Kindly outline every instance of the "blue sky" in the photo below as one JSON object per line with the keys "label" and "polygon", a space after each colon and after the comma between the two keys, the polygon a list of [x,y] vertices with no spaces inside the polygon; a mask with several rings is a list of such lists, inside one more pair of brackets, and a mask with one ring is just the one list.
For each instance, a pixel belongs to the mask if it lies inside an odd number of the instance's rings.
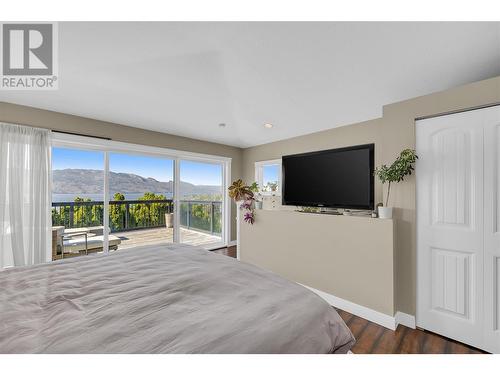
{"label": "blue sky", "polygon": [[278,176],[280,172],[280,166],[278,165],[267,165],[269,166],[264,166],[263,171],[263,186],[267,185],[268,182],[277,182],[278,180]]}
{"label": "blue sky", "polygon": [[[139,175],[145,177],[152,177],[159,181],[168,181],[173,180],[173,161],[168,159],[114,153],[110,153],[110,171],[121,173],[130,173]],[[97,151],[89,151],[59,148],[52,148],[52,166],[54,170],[61,169],[92,169],[99,170],[103,169],[104,159],[104,153]],[[222,173],[222,167],[219,165],[187,161],[183,160],[180,165],[181,173],[181,180],[197,185],[221,185]]]}
{"label": "blue sky", "polygon": [[180,173],[181,181],[185,181],[197,185],[222,185],[222,166],[214,164],[202,163],[183,160],[180,163]]}

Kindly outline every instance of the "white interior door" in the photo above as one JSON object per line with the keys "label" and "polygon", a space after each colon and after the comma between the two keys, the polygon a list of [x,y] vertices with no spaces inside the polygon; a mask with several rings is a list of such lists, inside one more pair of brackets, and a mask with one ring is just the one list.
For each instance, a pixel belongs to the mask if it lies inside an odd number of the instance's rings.
{"label": "white interior door", "polygon": [[416,169],[417,179],[417,205],[418,291],[417,326],[478,347],[481,340],[482,330],[483,205],[483,155],[482,151],[483,131],[482,126],[472,126],[468,118],[470,113],[460,114],[423,120],[417,123],[417,154],[419,158]]}
{"label": "white interior door", "polygon": [[492,121],[500,112],[498,107],[484,109],[417,121],[417,153],[420,158],[416,166],[417,189],[417,326],[492,352],[500,352],[500,342],[498,334],[498,260],[499,238],[496,226],[497,220],[498,172],[497,142],[499,138],[498,127],[499,121]]}
{"label": "white interior door", "polygon": [[484,334],[484,349],[491,352],[500,353],[500,206],[500,152],[499,148],[500,140],[500,107],[496,107],[483,111],[484,131],[484,174],[485,187],[484,222]]}

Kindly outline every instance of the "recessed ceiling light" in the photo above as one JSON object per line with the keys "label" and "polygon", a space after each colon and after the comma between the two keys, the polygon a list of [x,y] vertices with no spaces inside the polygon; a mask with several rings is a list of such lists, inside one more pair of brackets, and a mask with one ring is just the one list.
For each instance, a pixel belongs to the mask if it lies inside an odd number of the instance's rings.
{"label": "recessed ceiling light", "polygon": [[264,126],[265,128],[269,129],[273,128],[273,124],[269,123],[268,123],[264,124]]}
{"label": "recessed ceiling light", "polygon": [[225,128],[226,126],[226,124],[224,123],[220,123],[218,126],[221,128]]}

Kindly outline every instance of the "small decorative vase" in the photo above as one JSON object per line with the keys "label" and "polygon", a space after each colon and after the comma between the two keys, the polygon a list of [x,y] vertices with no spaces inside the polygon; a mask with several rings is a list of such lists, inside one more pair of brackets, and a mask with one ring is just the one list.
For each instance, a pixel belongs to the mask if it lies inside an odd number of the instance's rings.
{"label": "small decorative vase", "polygon": [[255,208],[261,210],[263,207],[263,202],[261,201],[255,201]]}
{"label": "small decorative vase", "polygon": [[393,211],[392,207],[387,207],[379,206],[378,208],[378,212],[379,218],[384,219],[392,219],[392,211]]}

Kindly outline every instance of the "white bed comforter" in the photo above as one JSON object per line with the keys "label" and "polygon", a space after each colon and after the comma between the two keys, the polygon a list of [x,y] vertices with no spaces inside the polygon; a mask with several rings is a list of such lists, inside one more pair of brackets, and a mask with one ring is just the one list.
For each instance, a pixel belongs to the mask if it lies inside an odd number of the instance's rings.
{"label": "white bed comforter", "polygon": [[0,272],[0,353],[314,353],[347,352],[354,343],[353,336],[335,310],[312,292],[301,286],[269,272],[231,258],[186,245],[164,245],[118,251],[108,255],[92,255],[35,266],[9,269]]}

